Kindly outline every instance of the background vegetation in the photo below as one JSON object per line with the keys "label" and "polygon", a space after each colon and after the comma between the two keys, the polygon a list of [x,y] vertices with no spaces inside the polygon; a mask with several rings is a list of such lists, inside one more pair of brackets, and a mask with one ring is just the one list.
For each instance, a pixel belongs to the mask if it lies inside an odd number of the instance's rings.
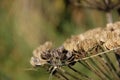
{"label": "background vegetation", "polygon": [[[79,7],[75,6],[67,0],[0,0],[0,80],[47,80],[49,75],[50,74],[43,69],[39,70],[40,71],[29,70],[29,68],[31,68],[29,61],[32,55],[32,51],[41,44],[46,41],[50,41],[54,42],[54,46],[58,46],[62,44],[64,40],[72,35],[78,34],[83,32],[89,29],[97,27],[104,27],[106,24],[105,13],[97,10],[86,9]],[[113,15],[113,20],[114,22],[119,20],[118,12],[115,10],[112,11]]]}

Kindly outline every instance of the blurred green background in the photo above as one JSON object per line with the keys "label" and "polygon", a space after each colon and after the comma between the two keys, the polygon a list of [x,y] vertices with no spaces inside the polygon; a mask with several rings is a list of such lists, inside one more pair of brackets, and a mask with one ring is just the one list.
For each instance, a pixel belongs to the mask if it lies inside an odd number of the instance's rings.
{"label": "blurred green background", "polygon": [[[74,6],[73,4],[68,2],[68,0],[0,0],[0,80],[48,80],[49,74],[48,72],[41,68],[39,71],[29,70],[32,66],[30,65],[29,61],[32,55],[32,51],[41,44],[42,44],[46,41],[52,41],[54,45],[54,47],[60,46],[63,42],[65,40],[71,36],[72,35],[78,34],[90,29],[97,27],[104,27],[106,23],[105,14],[104,12],[100,12],[96,10],[83,9],[79,7]],[[118,15],[116,11],[113,11],[113,20],[115,21],[119,20]]]}

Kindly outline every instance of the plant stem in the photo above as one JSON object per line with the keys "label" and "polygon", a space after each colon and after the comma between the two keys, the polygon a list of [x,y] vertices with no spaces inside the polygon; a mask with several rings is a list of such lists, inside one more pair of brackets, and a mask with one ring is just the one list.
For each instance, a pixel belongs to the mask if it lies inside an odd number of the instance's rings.
{"label": "plant stem", "polygon": [[70,66],[67,66],[75,72],[81,75],[82,76],[87,80],[94,80],[92,79],[88,76],[85,74],[84,74],[81,72]]}
{"label": "plant stem", "polygon": [[73,80],[82,80],[80,79],[74,75],[68,72],[61,68],[58,69],[63,73],[68,75],[73,78],[75,79]]}
{"label": "plant stem", "polygon": [[107,23],[112,23],[113,21],[112,15],[111,11],[107,12],[106,13]]}

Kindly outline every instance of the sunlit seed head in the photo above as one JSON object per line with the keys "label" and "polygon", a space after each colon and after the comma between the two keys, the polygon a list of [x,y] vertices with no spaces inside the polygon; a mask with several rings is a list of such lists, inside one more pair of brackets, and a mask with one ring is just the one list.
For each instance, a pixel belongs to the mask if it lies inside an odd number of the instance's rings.
{"label": "sunlit seed head", "polygon": [[92,49],[92,48],[96,46],[97,43],[96,40],[92,39],[85,39],[85,40],[81,42],[82,49],[87,52],[88,51]]}
{"label": "sunlit seed head", "polygon": [[117,39],[110,39],[106,41],[103,45],[105,49],[112,49],[116,48],[120,46],[120,37],[119,39],[115,38]]}
{"label": "sunlit seed head", "polygon": [[88,32],[83,33],[84,37],[87,38],[95,38],[95,36],[101,33],[102,29],[103,28],[96,28],[94,29],[86,31]]}
{"label": "sunlit seed head", "polygon": [[[33,58],[32,56],[30,62],[32,66],[42,65],[46,64],[48,59],[51,57],[48,51],[51,49],[52,45],[52,43],[51,42],[47,42],[45,43],[42,45],[41,45],[33,51]],[[43,59],[43,57],[44,57],[44,58]]]}

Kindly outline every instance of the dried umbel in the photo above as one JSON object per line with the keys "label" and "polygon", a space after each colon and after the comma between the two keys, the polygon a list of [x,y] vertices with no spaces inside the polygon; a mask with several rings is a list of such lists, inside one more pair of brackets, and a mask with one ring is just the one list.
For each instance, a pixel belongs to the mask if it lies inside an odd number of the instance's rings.
{"label": "dried umbel", "polygon": [[71,0],[71,3],[75,6],[82,8],[92,9],[100,11],[105,12],[107,21],[108,23],[112,23],[113,22],[112,15],[112,11],[114,10],[118,11],[119,14],[120,10],[119,12],[120,2],[120,0]]}
{"label": "dried umbel", "polygon": [[[72,80],[68,78],[66,75],[72,76],[71,77],[76,80],[81,80],[81,78],[79,78],[72,74],[68,72],[61,68],[64,66],[68,67],[78,74],[86,80],[94,80],[94,79],[86,74],[85,74],[82,72],[73,68],[74,65],[78,62],[86,68],[92,72],[101,80],[114,80],[112,79],[118,80],[120,79],[120,75],[119,70],[120,68],[116,67],[118,65],[114,65],[112,61],[114,59],[114,62],[117,59],[120,65],[120,24],[119,22],[112,24],[111,24],[111,23],[107,25],[107,27],[102,29],[100,28],[90,30],[85,33],[74,36],[73,36],[65,41],[62,46],[61,46],[57,48],[52,48],[52,44],[51,42],[47,42],[39,47],[33,51],[33,56],[30,61],[30,62],[34,67],[39,66],[44,66],[48,65],[47,70],[49,70],[51,74],[53,74],[58,77],[58,76],[65,80]],[[111,52],[112,50],[113,52],[116,57],[116,59],[114,58],[107,55],[107,53]]]}
{"label": "dried umbel", "polygon": [[[54,49],[50,48],[52,47],[52,43],[51,42],[47,42],[43,45],[42,45],[33,51],[33,56],[30,61],[33,66],[48,64],[52,65],[53,66],[57,66],[66,65],[66,63],[70,63],[70,61],[74,62],[74,60],[78,60],[83,58],[87,56],[86,54],[90,52],[94,52],[94,54],[98,54],[96,53],[100,52],[98,48],[101,46],[105,49],[108,50],[119,47],[120,45],[120,32],[119,34],[120,29],[119,27],[120,23],[117,22],[117,25],[116,23],[114,24],[109,24],[112,25],[104,29],[99,28],[88,31],[86,33],[75,36],[73,36],[69,39],[67,39],[61,47]],[[111,30],[112,29],[114,30]]]}
{"label": "dried umbel", "polygon": [[[71,38],[64,42],[64,46],[66,50],[70,51],[71,50],[76,50],[74,51],[78,50],[78,51],[82,49],[87,52],[93,48],[94,47],[98,45],[102,45],[100,46],[107,45],[110,41],[112,46],[113,43],[113,46],[116,42],[117,46],[116,47],[119,47],[120,35],[120,25],[119,27],[120,23],[118,22],[114,24],[109,23],[111,24],[107,24],[110,26],[108,28],[108,26],[104,29],[99,28],[88,31],[85,33],[72,37]],[[115,47],[115,46],[113,47],[114,49]],[[82,35],[83,37],[80,36]],[[111,47],[110,49],[112,49]]]}
{"label": "dried umbel", "polygon": [[119,0],[81,0],[82,4],[83,3],[85,4],[83,6],[94,9],[96,9],[104,11],[109,11],[118,7],[120,2]]}
{"label": "dried umbel", "polygon": [[[94,55],[104,51],[105,50],[109,50],[114,49],[118,47],[120,47],[120,23],[118,22],[117,22],[113,24],[109,23],[111,24],[107,24],[107,27],[103,29],[99,28],[91,30],[88,31],[82,34],[72,37],[71,38],[64,42],[64,46],[66,50],[71,51],[74,53],[74,51],[78,53],[74,55],[79,57],[76,58],[76,56],[74,60],[78,61],[85,57]],[[120,53],[120,52],[117,52],[117,54]]]}
{"label": "dried umbel", "polygon": [[65,65],[65,64],[70,62],[73,55],[72,52],[67,52],[69,51],[65,50],[63,46],[60,47],[56,49],[51,49],[51,44],[53,43],[49,42],[46,42],[46,43],[42,45],[33,51],[33,56],[30,61],[30,62],[34,67],[37,66],[44,66],[46,64],[50,65],[54,67],[58,67],[64,65]]}

